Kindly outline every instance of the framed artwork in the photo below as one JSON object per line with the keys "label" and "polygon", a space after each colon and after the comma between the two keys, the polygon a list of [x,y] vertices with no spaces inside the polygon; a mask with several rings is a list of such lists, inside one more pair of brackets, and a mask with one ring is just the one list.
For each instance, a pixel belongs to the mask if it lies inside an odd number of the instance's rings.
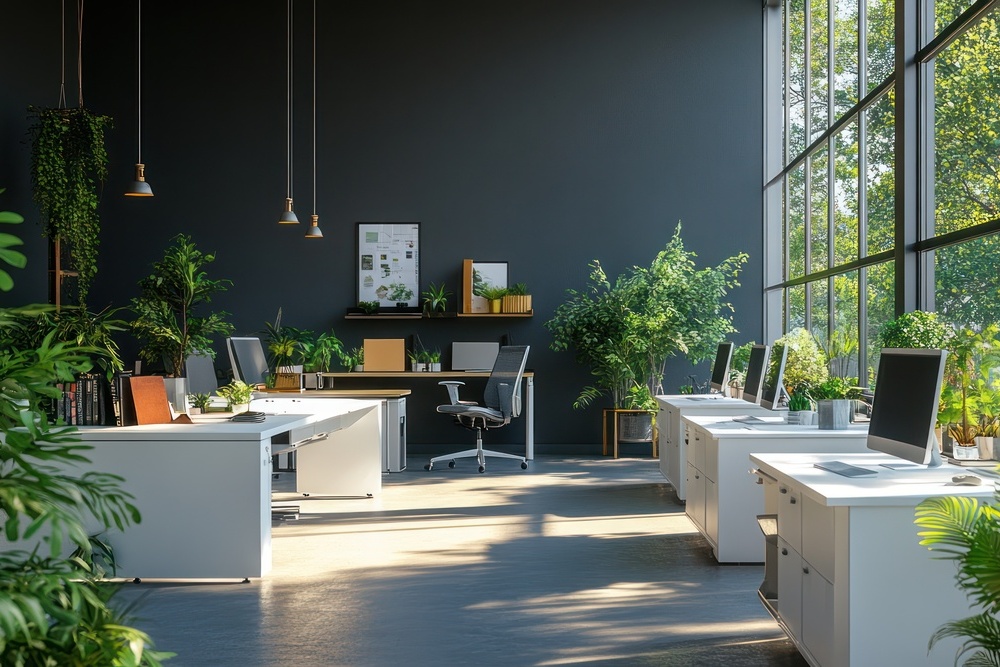
{"label": "framed artwork", "polygon": [[419,222],[386,223],[358,222],[357,227],[357,302],[378,302],[380,307],[386,308],[419,310],[420,226]]}
{"label": "framed artwork", "polygon": [[496,261],[465,260],[469,270],[463,270],[464,286],[466,296],[464,312],[477,313],[484,313],[489,312],[488,301],[481,296],[481,291],[485,288],[506,288],[508,284],[508,263]]}

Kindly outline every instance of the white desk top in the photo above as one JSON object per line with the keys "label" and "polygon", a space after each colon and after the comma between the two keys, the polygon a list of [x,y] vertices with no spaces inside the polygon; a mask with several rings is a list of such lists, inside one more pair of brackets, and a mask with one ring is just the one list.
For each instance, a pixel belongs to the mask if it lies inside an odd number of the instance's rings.
{"label": "white desk top", "polygon": [[[116,440],[153,441],[189,440],[196,438],[203,441],[221,441],[271,438],[282,433],[301,428],[335,416],[331,409],[312,414],[291,414],[267,415],[262,423],[228,421],[229,413],[212,413],[192,418],[193,424],[168,423],[120,427],[108,426],[79,426],[79,435],[82,441]],[[366,410],[379,405],[379,401],[353,401],[340,406],[336,414],[343,416],[352,412]]]}
{"label": "white desk top", "polygon": [[727,406],[725,407],[746,406],[748,410],[752,408],[757,410],[761,409],[754,404],[740,399],[726,397],[716,394],[679,394],[675,395],[657,395],[654,397],[657,401],[679,408],[690,407]]}
{"label": "white desk top", "polygon": [[[867,434],[868,424],[851,424],[847,429],[835,430],[820,430],[817,425],[807,425],[787,424],[782,421],[748,422],[734,421],[734,417],[718,416],[692,416],[684,415],[683,419],[702,428],[715,438],[758,438],[764,436],[775,438],[807,438],[814,435],[829,438],[857,438]],[[781,416],[763,418],[781,420]]]}
{"label": "white desk top", "polygon": [[[995,489],[993,482],[1000,481],[1000,477],[990,477],[980,469],[975,470],[947,464],[936,468],[918,467],[896,470],[882,467],[882,463],[905,464],[903,460],[876,452],[851,454],[751,454],[750,459],[762,471],[782,483],[801,489],[804,494],[823,505],[830,506],[914,506],[926,498],[944,495],[990,497]],[[815,462],[835,460],[877,471],[876,476],[851,478],[813,467]],[[952,483],[951,478],[958,474],[975,474],[984,480],[980,486],[962,486]]]}

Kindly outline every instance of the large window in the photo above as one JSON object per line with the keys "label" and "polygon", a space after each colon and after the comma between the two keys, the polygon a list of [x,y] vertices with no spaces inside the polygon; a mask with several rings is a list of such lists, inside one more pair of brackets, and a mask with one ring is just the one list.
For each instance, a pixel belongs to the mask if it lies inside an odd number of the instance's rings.
{"label": "large window", "polygon": [[[877,353],[875,337],[880,325],[908,308],[936,309],[958,326],[1000,321],[1000,280],[992,260],[1000,250],[1000,72],[1000,0],[786,0],[765,13],[766,54],[765,99],[765,217],[767,245],[783,251],[767,257],[765,336],[770,340],[799,325],[810,329],[834,359],[832,371],[866,381]],[[918,26],[934,26],[921,34]]]}

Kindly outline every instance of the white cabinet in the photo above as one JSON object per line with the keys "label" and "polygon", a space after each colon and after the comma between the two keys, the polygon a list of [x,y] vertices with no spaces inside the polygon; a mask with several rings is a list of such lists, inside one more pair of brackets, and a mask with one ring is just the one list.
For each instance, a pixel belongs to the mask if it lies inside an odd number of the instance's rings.
{"label": "white cabinet", "polygon": [[[777,585],[774,597],[762,600],[812,666],[841,667],[876,665],[951,665],[960,642],[954,639],[943,640],[928,654],[928,639],[942,623],[972,615],[968,598],[956,588],[954,563],[937,558],[919,543],[913,508],[926,497],[961,494],[989,500],[993,486],[962,487],[951,484],[951,476],[962,470],[953,466],[891,470],[880,466],[893,461],[887,456],[872,454],[755,454],[750,458],[764,479],[775,482],[763,485],[770,505],[778,510],[776,547],[767,554],[777,562]],[[814,468],[813,463],[836,459],[878,471],[875,477],[848,478]]]}
{"label": "white cabinet", "polygon": [[[750,454],[762,452],[860,452],[866,450],[867,428],[857,424],[843,431],[820,430],[816,427],[768,423],[741,423],[729,421],[713,421],[713,417],[684,416],[682,420],[688,432],[687,514],[712,547],[716,559],[721,563],[759,563],[765,561],[765,541],[757,522],[757,516],[765,513],[764,493],[751,471]],[[801,500],[793,493],[789,496],[787,484],[778,501],[794,511],[801,511]],[[793,536],[797,552],[801,539]]]}
{"label": "white cabinet", "polygon": [[683,501],[687,499],[686,479],[687,469],[687,443],[682,417],[689,415],[716,415],[722,417],[741,415],[753,415],[768,414],[762,408],[746,401],[714,395],[660,395],[655,397],[658,404],[657,425],[660,471],[675,489],[679,500]]}

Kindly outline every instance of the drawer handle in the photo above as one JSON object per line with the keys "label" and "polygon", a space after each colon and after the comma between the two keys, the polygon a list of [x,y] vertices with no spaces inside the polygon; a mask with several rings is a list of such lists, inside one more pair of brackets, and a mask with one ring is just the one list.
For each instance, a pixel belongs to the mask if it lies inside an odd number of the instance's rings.
{"label": "drawer handle", "polygon": [[788,555],[788,551],[785,547],[781,550],[781,554],[785,556],[787,556]]}
{"label": "drawer handle", "polygon": [[793,505],[796,504],[797,500],[794,496],[792,497],[791,497],[789,502]]}
{"label": "drawer handle", "polygon": [[781,494],[786,494],[788,493],[788,489],[783,487],[779,489]]}
{"label": "drawer handle", "polygon": [[802,570],[804,574],[809,574],[810,572],[808,567],[803,567]]}

